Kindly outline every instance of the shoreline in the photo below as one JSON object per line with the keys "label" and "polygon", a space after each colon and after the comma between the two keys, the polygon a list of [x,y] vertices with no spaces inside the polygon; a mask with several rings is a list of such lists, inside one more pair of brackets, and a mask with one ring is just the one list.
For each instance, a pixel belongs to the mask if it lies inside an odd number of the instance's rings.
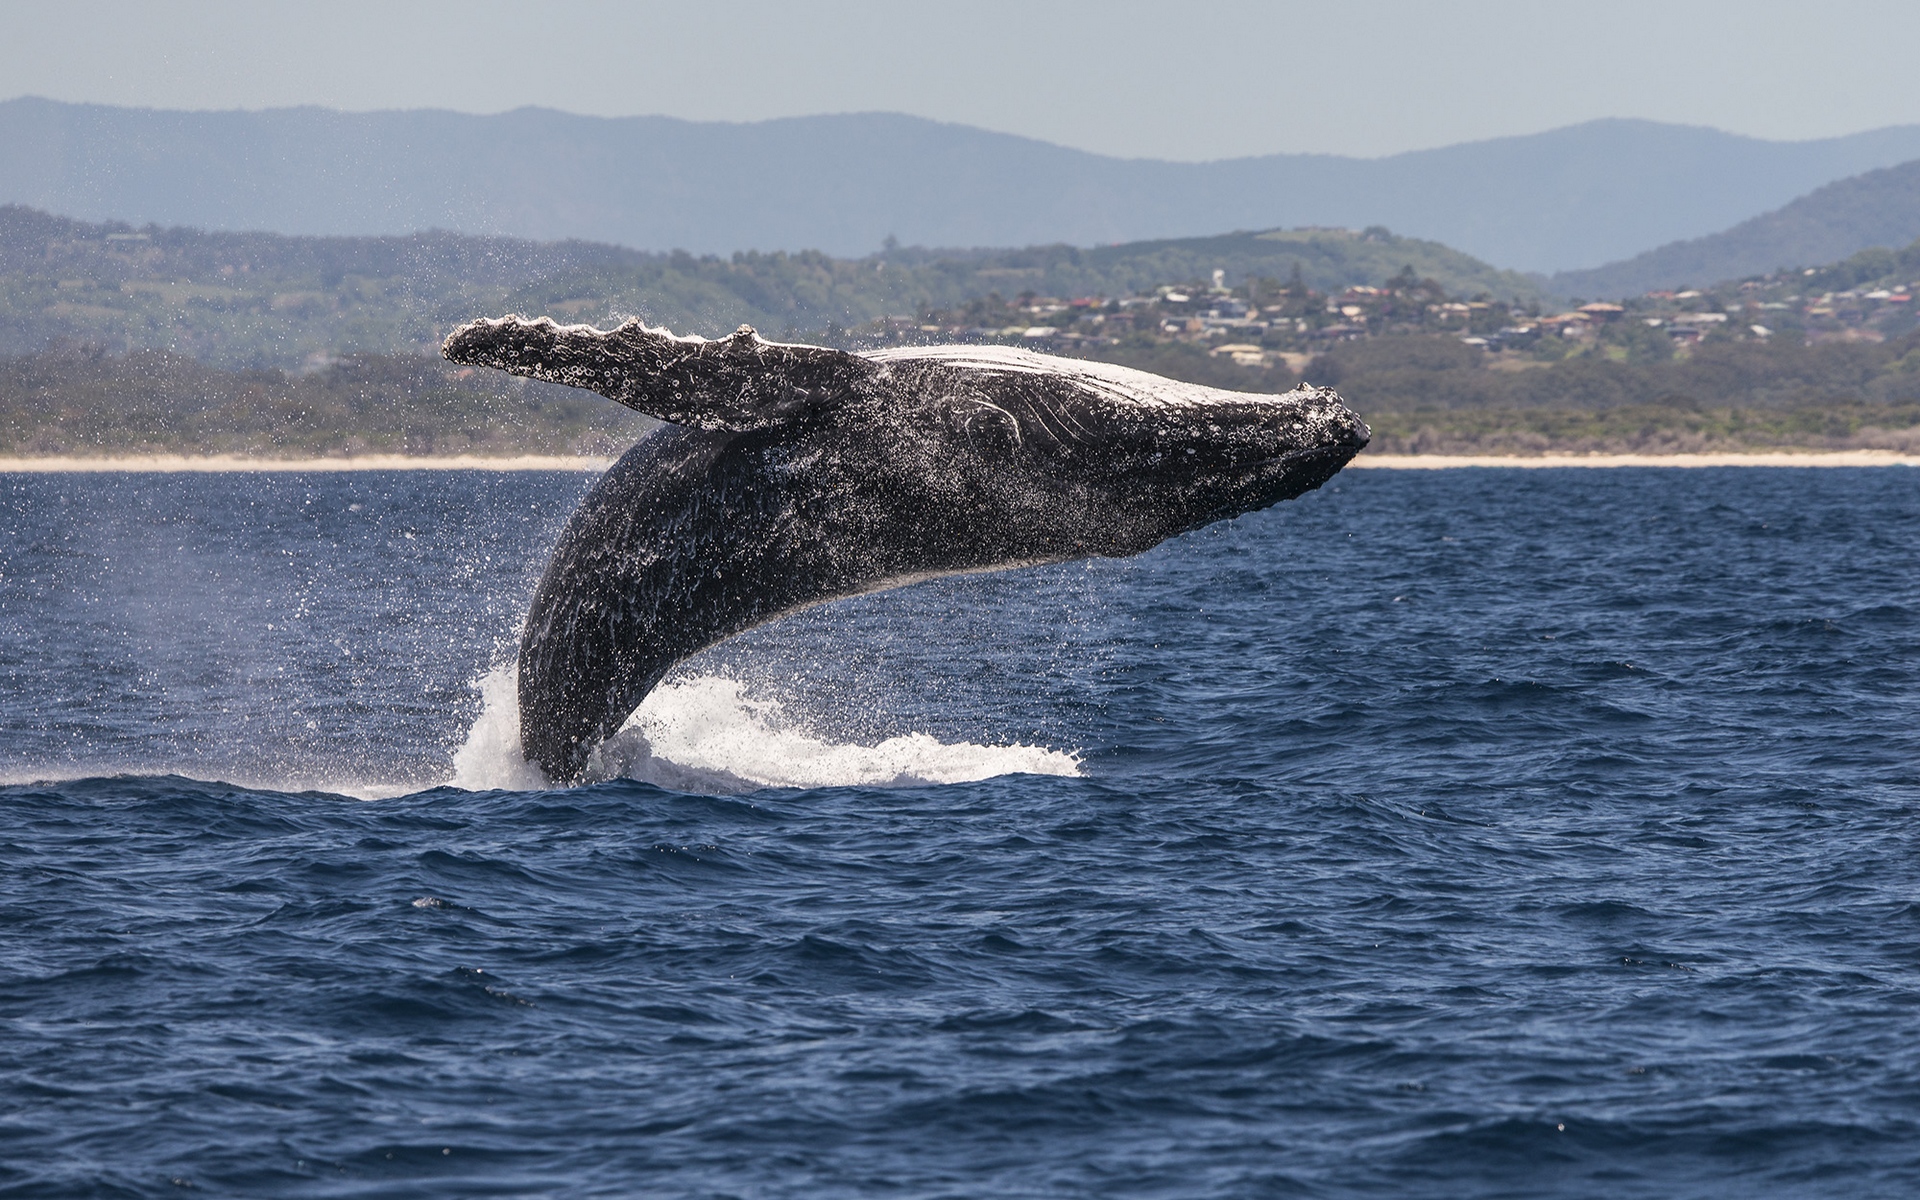
{"label": "shoreline", "polygon": [[[538,455],[498,456],[464,455],[442,456],[368,455],[348,457],[275,459],[231,455],[0,456],[0,474],[103,473],[171,473],[330,472],[402,470],[565,471],[602,472],[615,460],[600,456]],[[1533,456],[1364,454],[1350,462],[1347,469],[1424,470],[1463,468],[1505,468],[1516,469],[1649,467],[1672,468],[1736,467],[1920,467],[1920,455],[1884,450],[1846,450],[1842,451],[1774,451],[1655,454],[1615,453],[1547,453]]]}
{"label": "shoreline", "polygon": [[1667,454],[1550,452],[1532,456],[1472,455],[1361,455],[1350,462],[1345,469],[1388,469],[1421,470],[1473,467],[1488,468],[1607,468],[1630,467],[1690,468],[1719,467],[1865,467],[1920,466],[1920,456],[1885,450],[1847,450],[1839,451],[1741,451]]}
{"label": "shoreline", "polygon": [[471,455],[432,456],[368,455],[345,457],[282,459],[229,455],[165,455],[0,457],[0,473],[166,473],[331,472],[395,470],[582,471],[603,471],[613,463],[613,457],[549,455],[491,456]]}

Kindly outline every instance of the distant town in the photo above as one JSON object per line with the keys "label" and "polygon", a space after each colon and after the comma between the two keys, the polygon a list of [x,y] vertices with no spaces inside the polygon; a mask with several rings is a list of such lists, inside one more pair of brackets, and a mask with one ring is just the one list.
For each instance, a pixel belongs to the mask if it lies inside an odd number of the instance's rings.
{"label": "distant town", "polygon": [[1217,269],[1210,280],[1169,283],[1125,297],[986,296],[952,308],[881,318],[851,332],[850,341],[874,346],[937,342],[995,343],[1101,357],[1106,350],[1144,342],[1183,343],[1244,367],[1283,367],[1298,375],[1317,356],[1344,342],[1391,336],[1444,335],[1491,355],[1490,365],[1550,364],[1578,354],[1597,354],[1617,360],[1658,361],[1682,355],[1705,342],[1878,342],[1907,335],[1917,327],[1913,297],[1920,280],[1816,292],[1800,286],[1816,269],[1701,290],[1656,291],[1618,303],[1598,300],[1547,313],[1541,305],[1449,296],[1440,283],[1405,271],[1382,286],[1358,285],[1324,293],[1294,281],[1253,280],[1231,288]]}

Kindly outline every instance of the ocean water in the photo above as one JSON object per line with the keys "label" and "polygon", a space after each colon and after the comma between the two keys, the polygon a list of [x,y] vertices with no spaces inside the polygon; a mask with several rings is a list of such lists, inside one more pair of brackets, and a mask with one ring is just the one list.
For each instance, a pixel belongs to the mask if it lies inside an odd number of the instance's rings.
{"label": "ocean water", "polygon": [[510,662],[517,622],[556,530],[591,480],[570,474],[0,475],[0,1195],[9,1196],[1303,1196],[1906,1196],[1920,1186],[1920,471],[1893,468],[1349,472],[1310,497],[1183,537],[1140,557],[939,581],[798,614],[694,659],[604,751],[593,786],[549,791],[514,753]]}

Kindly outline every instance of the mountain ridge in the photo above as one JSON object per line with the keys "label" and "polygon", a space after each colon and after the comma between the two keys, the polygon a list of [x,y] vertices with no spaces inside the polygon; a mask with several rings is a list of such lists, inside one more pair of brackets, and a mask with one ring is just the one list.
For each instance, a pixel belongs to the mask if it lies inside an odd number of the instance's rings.
{"label": "mountain ridge", "polygon": [[872,253],[887,237],[932,246],[1081,245],[1211,235],[1223,229],[1382,225],[1510,269],[1549,271],[1591,267],[1725,228],[1842,177],[1920,157],[1920,126],[1899,126],[1808,142],[1772,142],[1696,127],[1613,119],[1372,159],[1309,154],[1257,156],[1197,163],[1112,158],[1015,135],[890,113],[842,114],[739,123],[693,122],[667,117],[598,118],[527,107],[485,117],[430,109],[348,114],[320,107],[218,112],[117,108],[19,97],[0,103],[0,199],[86,219],[320,235],[396,234],[431,228],[545,240],[586,239],[657,251],[820,250],[846,258]]}

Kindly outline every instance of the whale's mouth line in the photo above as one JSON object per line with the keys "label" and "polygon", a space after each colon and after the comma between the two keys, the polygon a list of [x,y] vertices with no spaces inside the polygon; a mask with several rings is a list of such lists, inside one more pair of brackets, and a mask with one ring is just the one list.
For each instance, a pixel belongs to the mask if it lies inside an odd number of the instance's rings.
{"label": "whale's mouth line", "polygon": [[1258,460],[1241,469],[1243,474],[1250,477],[1266,474],[1276,470],[1290,470],[1297,467],[1318,465],[1324,463],[1334,464],[1336,468],[1351,459],[1364,445],[1357,447],[1342,443],[1293,449]]}

